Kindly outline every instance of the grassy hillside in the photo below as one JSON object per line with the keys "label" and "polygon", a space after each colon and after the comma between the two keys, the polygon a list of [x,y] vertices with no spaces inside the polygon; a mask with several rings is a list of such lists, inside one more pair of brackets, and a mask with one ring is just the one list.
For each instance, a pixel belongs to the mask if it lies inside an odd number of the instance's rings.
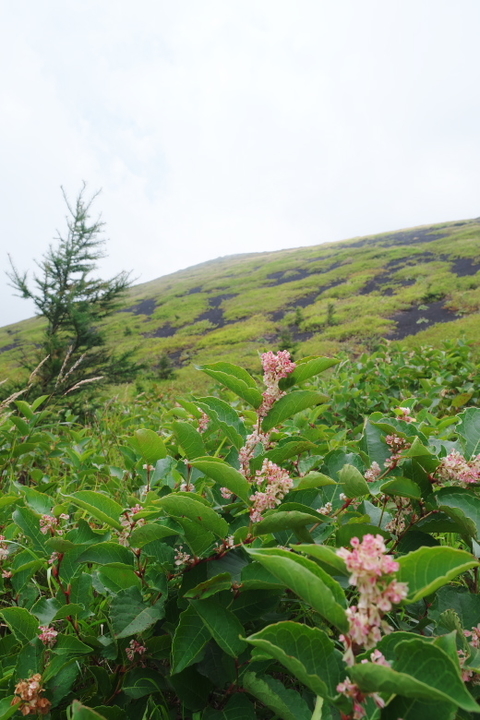
{"label": "grassy hillside", "polygon": [[[227,256],[133,287],[125,298],[124,306],[107,321],[109,340],[116,349],[138,348],[138,356],[154,369],[163,355],[167,355],[178,370],[175,386],[185,388],[200,378],[193,365],[222,359],[257,368],[257,352],[282,347],[294,347],[298,357],[313,354],[334,354],[341,349],[356,352],[373,347],[379,339],[404,340],[413,346],[422,343],[437,345],[444,339],[465,336],[480,345],[480,223],[480,219],[417,228],[347,241],[274,252]],[[43,320],[34,318],[0,329],[0,376],[17,376],[22,357],[31,355],[42,334]]]}

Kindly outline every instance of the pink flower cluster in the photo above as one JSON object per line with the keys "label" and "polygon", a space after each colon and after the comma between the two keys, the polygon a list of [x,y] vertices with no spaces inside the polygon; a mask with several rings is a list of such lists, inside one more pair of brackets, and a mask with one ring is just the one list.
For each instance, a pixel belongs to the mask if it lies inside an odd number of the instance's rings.
{"label": "pink flower cluster", "polygon": [[[378,693],[363,693],[357,685],[351,681],[348,675],[343,682],[338,684],[336,690],[340,693],[353,699],[353,720],[359,720],[366,715],[366,711],[364,707],[364,702],[368,697],[372,697],[377,707],[381,708],[385,707],[385,702]],[[380,651],[376,650],[370,656],[371,662],[388,667],[390,667],[390,663],[388,662]],[[362,663],[367,663],[367,660],[363,660]]]}
{"label": "pink flower cluster", "polygon": [[40,633],[39,638],[44,645],[50,648],[57,642],[57,637],[58,633],[55,629],[48,626],[40,626],[39,628],[42,632]]}
{"label": "pink flower cluster", "polygon": [[46,514],[42,515],[40,519],[40,530],[43,534],[47,534],[49,531],[51,535],[62,535],[64,531],[60,526],[60,520],[69,520],[69,515],[63,513],[56,517]]}
{"label": "pink flower cluster", "polygon": [[174,561],[175,565],[178,566],[185,564],[191,564],[193,560],[192,556],[188,553],[184,551],[182,546],[176,550]]}
{"label": "pink flower cluster", "polygon": [[376,461],[373,461],[370,467],[364,474],[365,479],[369,482],[373,482],[381,475],[382,471],[379,465]]}
{"label": "pink flower cluster", "polygon": [[[465,669],[464,666],[467,660],[467,653],[463,650],[459,649],[457,652],[459,657],[459,661],[462,673],[462,678],[464,682],[471,682],[475,685],[480,685],[480,675],[473,670]],[[480,646],[480,624],[470,630],[466,630],[463,632],[464,636],[468,639],[471,646],[477,650]]]}
{"label": "pink flower cluster", "polygon": [[410,408],[401,406],[396,410],[400,411],[401,415],[399,415],[399,419],[403,420],[409,423],[413,422],[417,419],[413,417],[412,418]]}
{"label": "pink flower cluster", "polygon": [[408,588],[407,583],[401,583],[391,577],[398,569],[399,565],[391,556],[386,554],[386,548],[382,536],[367,534],[362,541],[355,537],[351,539],[352,551],[341,547],[336,553],[345,560],[347,568],[351,573],[349,582],[358,588],[359,598],[358,604],[346,609],[350,627],[347,635],[340,637],[346,649],[344,658],[348,665],[354,665],[353,646],[372,648],[381,638],[383,634],[389,634],[393,630],[383,618],[383,614],[392,610],[392,605],[400,602],[407,596]]}
{"label": "pink flower cluster", "polygon": [[270,443],[270,433],[263,433],[255,429],[254,432],[248,436],[247,436],[245,444],[239,451],[239,455],[240,471],[248,480],[252,481],[252,476],[250,468],[250,461],[254,456],[255,450],[258,444],[262,443],[266,451]]}
{"label": "pink flower cluster", "polygon": [[257,471],[255,481],[258,487],[264,488],[264,490],[258,490],[249,497],[253,504],[250,513],[251,522],[260,522],[263,518],[263,513],[268,509],[272,509],[279,505],[284,497],[293,486],[293,482],[288,473],[288,472],[269,460],[264,460],[261,470]]}
{"label": "pink flower cluster", "polygon": [[147,648],[138,642],[134,638],[130,642],[129,647],[125,651],[127,656],[130,661],[133,661],[135,657],[135,654],[142,655],[146,652]]}
{"label": "pink flower cluster", "polygon": [[261,356],[264,373],[263,379],[266,386],[266,390],[263,394],[263,402],[258,412],[262,418],[266,415],[277,400],[285,394],[279,387],[279,381],[287,376],[295,370],[296,364],[291,361],[290,352],[286,351],[279,351],[276,355],[271,351],[265,353]]}
{"label": "pink flower cluster", "polygon": [[198,421],[198,428],[200,433],[204,433],[206,430],[209,424],[210,420],[209,416],[204,412],[202,412],[202,414]]}
{"label": "pink flower cluster", "polygon": [[129,546],[129,537],[132,531],[135,527],[139,527],[145,524],[145,518],[136,518],[135,516],[145,508],[138,504],[128,509],[123,512],[124,517],[119,521],[124,528],[124,529],[119,536],[119,544],[125,546]]}
{"label": "pink flower cluster", "polygon": [[389,446],[391,450],[391,456],[386,460],[384,464],[386,468],[395,468],[401,459],[401,453],[412,445],[404,439],[394,434],[392,435],[388,435],[385,437],[385,441]]}
{"label": "pink flower cluster", "polygon": [[6,536],[0,535],[0,562],[8,558],[9,553],[8,550],[8,544],[2,541],[4,541]]}
{"label": "pink flower cluster", "polygon": [[435,472],[439,479],[452,482],[456,484],[470,484],[480,482],[480,454],[468,461],[467,461],[463,455],[454,449],[445,457],[441,461]]}

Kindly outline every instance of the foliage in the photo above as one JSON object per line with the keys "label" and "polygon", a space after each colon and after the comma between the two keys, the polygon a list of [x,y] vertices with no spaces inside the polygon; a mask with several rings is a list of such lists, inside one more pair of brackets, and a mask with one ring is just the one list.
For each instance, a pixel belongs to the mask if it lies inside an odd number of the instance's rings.
{"label": "foliage", "polygon": [[[4,412],[0,426],[0,504],[1,616],[0,719],[47,712],[51,720],[188,718],[206,720],[367,718],[371,720],[470,718],[479,711],[480,646],[478,576],[480,545],[480,412],[474,392],[458,401],[459,393],[438,394],[437,383],[468,385],[473,366],[462,375],[468,347],[450,348],[451,368],[437,350],[424,358],[425,395],[411,396],[412,368],[402,371],[405,363],[420,361],[383,350],[351,367],[330,358],[307,357],[293,365],[285,353],[263,355],[265,388],[245,369],[223,361],[202,368],[220,385],[216,395],[180,397],[171,405],[160,404],[143,395],[127,407],[112,398],[89,426],[80,424],[71,411],[48,405],[45,395],[30,403],[17,399]],[[361,393],[349,407],[352,387],[359,386],[364,394],[373,369],[380,370],[365,401],[367,416],[359,427]]]}
{"label": "foliage", "polygon": [[38,265],[39,273],[33,276],[33,286],[27,281],[27,273],[20,274],[11,261],[12,269],[8,276],[14,289],[24,298],[33,300],[38,315],[46,319],[47,323],[37,355],[43,361],[36,374],[36,381],[40,392],[65,394],[90,382],[102,379],[111,382],[119,382],[132,378],[137,368],[131,361],[131,352],[124,352],[115,357],[105,346],[105,333],[100,324],[118,308],[118,303],[131,283],[129,273],[122,272],[107,281],[92,277],[100,259],[104,256],[103,247],[106,241],[101,237],[104,225],[100,219],[92,220],[90,214],[91,206],[98,193],[87,201],[84,184],[73,205],[64,197],[68,210],[66,235],[59,234],[57,247],[51,246]]}

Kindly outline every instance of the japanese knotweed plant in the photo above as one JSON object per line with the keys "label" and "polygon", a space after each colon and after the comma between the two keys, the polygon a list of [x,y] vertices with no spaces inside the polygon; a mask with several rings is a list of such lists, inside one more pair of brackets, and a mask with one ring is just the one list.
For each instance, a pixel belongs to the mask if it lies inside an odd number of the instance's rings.
{"label": "japanese knotweed plant", "polygon": [[[246,370],[222,361],[202,368],[222,389],[214,396],[181,398],[161,414],[156,407],[143,428],[126,417],[118,427],[118,447],[104,441],[101,421],[94,428],[60,427],[61,440],[50,426],[22,453],[23,473],[19,483],[11,463],[4,477],[6,494],[0,500],[1,617],[0,718],[40,715],[53,718],[112,720],[186,718],[209,720],[406,719],[410,720],[467,718],[480,710],[480,602],[477,577],[480,548],[480,409],[471,407],[445,421],[423,412],[421,402],[392,403],[387,413],[378,412],[365,419],[361,433],[346,442],[341,424],[317,435],[316,430],[336,408],[329,395],[310,389],[311,380],[338,361],[314,356],[293,363],[287,351],[262,355],[263,387]],[[19,406],[10,416],[3,436],[9,464],[17,430],[27,433],[29,407]],[[41,472],[26,473],[28,457]]]}

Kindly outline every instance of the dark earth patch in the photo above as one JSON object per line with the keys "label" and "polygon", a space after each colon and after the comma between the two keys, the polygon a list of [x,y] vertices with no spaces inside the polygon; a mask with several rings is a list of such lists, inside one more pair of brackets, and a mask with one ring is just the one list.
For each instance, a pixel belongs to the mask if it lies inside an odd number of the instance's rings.
{"label": "dark earth patch", "polygon": [[143,337],[151,337],[164,338],[173,336],[177,332],[177,328],[173,327],[168,323],[158,328],[154,331],[150,333],[145,333]]}
{"label": "dark earth patch", "polygon": [[467,276],[474,275],[480,270],[480,263],[475,261],[471,258],[459,258],[453,263],[452,268],[452,272],[461,277]]}
{"label": "dark earth patch", "polygon": [[378,245],[382,247],[386,247],[394,245],[410,245],[419,243],[427,243],[447,236],[449,233],[430,233],[428,228],[411,231],[406,231],[393,233],[381,238],[367,238],[347,244],[349,248],[356,247],[362,247],[369,243],[373,246]]}
{"label": "dark earth patch", "polygon": [[198,293],[202,292],[202,286],[197,286],[193,288],[192,288],[185,293],[187,295],[189,295]]}
{"label": "dark earth patch", "polygon": [[304,308],[314,303],[320,294],[327,290],[344,283],[344,279],[340,279],[329,284],[330,285],[319,286],[316,290],[298,298],[292,301],[282,309],[277,310],[270,314],[270,318],[275,322],[282,320],[286,313],[298,307]]}
{"label": "dark earth patch", "polygon": [[[457,319],[456,313],[445,306],[445,300],[440,300],[429,304],[427,309],[420,309],[418,305],[406,310],[395,314],[390,319],[394,320],[397,324],[396,330],[387,336],[391,339],[402,339],[408,336],[416,334],[428,328],[437,323],[442,323],[451,321]],[[417,322],[423,318],[429,322]]]}
{"label": "dark earth patch", "polygon": [[209,298],[209,305],[212,307],[216,308],[220,306],[223,301],[236,297],[239,293],[226,293],[213,297]]}
{"label": "dark earth patch", "polygon": [[[275,286],[283,284],[300,280],[305,278],[312,273],[306,269],[302,268],[295,270],[290,270],[274,272],[267,275],[268,279],[276,281],[271,283],[270,282],[270,286]],[[293,275],[288,273],[296,273]]]}
{"label": "dark earth patch", "polygon": [[231,324],[232,321],[227,322],[224,318],[224,314],[223,310],[220,306],[223,301],[236,297],[239,293],[226,293],[209,298],[209,302],[210,308],[195,318],[195,322],[199,322],[204,320],[208,320],[218,328],[222,328],[227,324]]}
{"label": "dark earth patch", "polygon": [[151,298],[152,299],[146,299],[142,301],[136,305],[130,307],[122,310],[119,312],[133,312],[136,316],[141,314],[149,316],[152,315],[156,307],[157,303],[155,299]]}
{"label": "dark earth patch", "polygon": [[0,353],[3,353],[16,348],[20,346],[20,343],[16,342],[7,345],[0,348]]}

